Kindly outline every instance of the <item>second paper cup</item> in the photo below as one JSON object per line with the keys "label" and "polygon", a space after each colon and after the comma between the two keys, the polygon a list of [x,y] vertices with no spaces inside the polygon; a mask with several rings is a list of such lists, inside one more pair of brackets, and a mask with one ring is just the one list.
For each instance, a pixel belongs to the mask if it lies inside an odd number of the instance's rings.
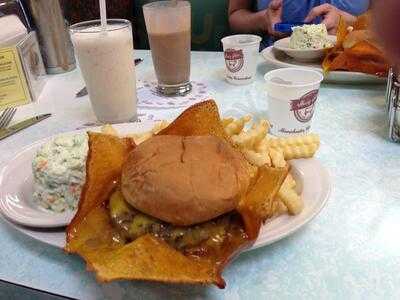
{"label": "second paper cup", "polygon": [[259,50],[261,39],[258,35],[241,34],[239,35],[235,35],[224,37],[221,41],[223,45],[225,63],[226,67],[226,80],[230,83],[236,85],[243,85],[248,84],[254,81],[256,72],[257,58],[259,54]]}
{"label": "second paper cup", "polygon": [[310,130],[318,96],[321,81],[324,79],[320,72],[307,69],[286,68],[269,71],[265,76],[268,104],[268,118],[271,124],[271,134],[278,136],[291,136],[307,134]]}

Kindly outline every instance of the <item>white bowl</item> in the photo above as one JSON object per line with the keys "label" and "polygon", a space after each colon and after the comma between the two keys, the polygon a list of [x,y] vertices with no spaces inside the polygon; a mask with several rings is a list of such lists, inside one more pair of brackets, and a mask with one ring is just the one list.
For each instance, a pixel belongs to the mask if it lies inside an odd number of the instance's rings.
{"label": "white bowl", "polygon": [[[285,52],[289,56],[300,62],[311,62],[321,60],[325,55],[326,51],[332,47],[316,49],[293,49],[289,47],[290,37],[286,37],[275,42],[273,47],[278,50]],[[330,35],[327,38],[335,44],[336,42],[336,36]]]}

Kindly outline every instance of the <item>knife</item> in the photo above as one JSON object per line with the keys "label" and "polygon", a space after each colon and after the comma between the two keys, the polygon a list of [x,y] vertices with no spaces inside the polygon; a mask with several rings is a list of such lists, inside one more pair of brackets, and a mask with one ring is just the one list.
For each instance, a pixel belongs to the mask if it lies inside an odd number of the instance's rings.
{"label": "knife", "polygon": [[25,120],[18,123],[7,128],[1,129],[0,130],[0,140],[1,140],[12,135],[17,132],[21,130],[31,126],[51,116],[51,114],[43,114]]}
{"label": "knife", "polygon": [[[80,91],[76,93],[76,98],[82,97],[87,95],[88,93],[86,86],[85,87],[80,90]],[[143,61],[143,59],[139,58],[137,59],[135,59],[134,62],[135,66],[137,65]]]}

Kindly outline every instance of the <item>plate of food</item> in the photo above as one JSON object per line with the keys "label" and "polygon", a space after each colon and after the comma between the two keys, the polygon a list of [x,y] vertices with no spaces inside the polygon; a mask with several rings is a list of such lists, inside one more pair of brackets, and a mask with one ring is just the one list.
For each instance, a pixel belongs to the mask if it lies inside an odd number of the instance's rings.
{"label": "plate of food", "polygon": [[[253,122],[248,115],[239,119],[228,118],[221,121],[215,101],[210,100],[195,105],[186,110],[174,122],[121,124],[90,129],[86,137],[82,130],[45,139],[25,148],[2,170],[0,178],[0,210],[7,221],[18,230],[38,240],[62,248],[83,258],[100,281],[110,281],[119,279],[159,281],[164,282],[214,284],[220,287],[226,286],[220,274],[231,258],[240,252],[269,244],[294,232],[314,218],[321,210],[329,197],[331,186],[329,175],[320,163],[313,157],[319,147],[319,137],[314,134],[293,138],[274,138],[268,135],[269,125],[267,121]],[[35,224],[36,215],[32,217],[30,225],[15,219],[4,207],[8,201],[47,213],[50,220],[54,214],[69,212],[74,216],[66,228],[44,228]],[[66,156],[59,168],[66,167],[58,173],[49,167],[48,174],[42,174],[55,158],[50,153],[57,152],[60,157],[65,149],[77,154],[74,160]],[[70,163],[80,156],[79,163]],[[43,201],[33,198],[41,195]]]}
{"label": "plate of food", "polygon": [[325,56],[327,51],[335,46],[337,36],[329,35],[328,34],[325,24],[309,24],[293,27],[291,36],[286,38],[281,39],[275,42],[273,46],[276,49],[283,52],[297,61],[302,62],[310,62],[321,61]]}
{"label": "plate of food", "polygon": [[389,65],[379,44],[370,29],[371,17],[368,13],[359,17],[354,25],[349,26],[341,18],[336,37],[336,42],[334,46],[324,52],[323,61],[307,62],[295,59],[283,51],[274,46],[268,47],[262,51],[263,58],[274,67],[287,67],[310,68],[319,71],[323,73],[325,82],[349,84],[378,84],[385,83]]}
{"label": "plate of food", "polygon": [[[1,189],[0,194],[0,210],[6,217],[19,225],[42,229],[49,228],[65,227],[70,223],[76,211],[83,184],[85,180],[88,143],[87,130],[77,130],[75,131],[46,138],[26,147],[4,168],[0,174]],[[143,138],[161,126],[165,126],[165,122],[156,123],[142,123],[134,130],[138,135],[143,130],[149,129],[143,134]],[[106,126],[91,128],[90,130],[109,133],[112,127]],[[117,126],[124,128],[124,124]]]}

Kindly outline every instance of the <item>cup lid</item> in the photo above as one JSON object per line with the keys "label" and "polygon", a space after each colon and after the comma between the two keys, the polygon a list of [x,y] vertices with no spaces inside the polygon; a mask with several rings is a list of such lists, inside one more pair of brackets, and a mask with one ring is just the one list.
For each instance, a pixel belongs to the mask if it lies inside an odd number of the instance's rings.
{"label": "cup lid", "polygon": [[269,72],[264,75],[265,81],[272,86],[290,88],[296,88],[312,86],[316,84],[320,84],[324,78],[321,72],[314,70],[303,68],[279,68],[281,69],[276,69]]}
{"label": "cup lid", "polygon": [[227,36],[221,39],[221,42],[226,45],[239,46],[247,46],[256,45],[260,43],[262,39],[261,37],[257,35],[247,34],[236,34],[238,35],[233,35]]}

